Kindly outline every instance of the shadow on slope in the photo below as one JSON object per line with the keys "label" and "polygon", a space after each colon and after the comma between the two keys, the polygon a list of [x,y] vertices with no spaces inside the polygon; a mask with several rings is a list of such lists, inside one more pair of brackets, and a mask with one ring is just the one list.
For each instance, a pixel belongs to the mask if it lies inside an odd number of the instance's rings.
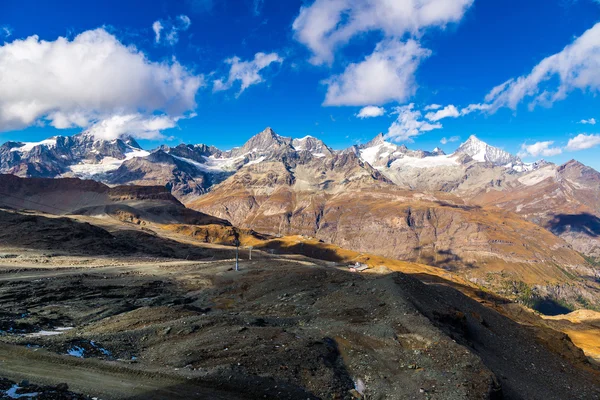
{"label": "shadow on slope", "polygon": [[[598,373],[589,363],[582,351],[574,345],[566,334],[546,328],[522,325],[487,307],[446,285],[426,285],[405,275],[397,274],[394,279],[414,306],[446,334],[478,355],[497,377],[502,390],[497,399],[587,398],[600,395],[600,388],[597,383]],[[575,394],[569,383],[572,379],[576,379],[586,387],[587,394]],[[564,362],[567,361],[581,368],[568,368]]]}
{"label": "shadow on slope", "polygon": [[556,216],[546,224],[546,228],[555,234],[560,235],[564,233],[571,232],[582,233],[591,237],[596,237],[600,236],[600,218],[594,215],[587,213],[580,214],[560,214]]}
{"label": "shadow on slope", "polygon": [[123,230],[110,233],[104,229],[90,224],[80,222],[67,218],[54,218],[38,215],[17,213],[0,209],[0,243],[6,246],[39,250],[50,250],[78,256],[102,255],[111,256],[133,256],[138,255],[145,256],[188,259],[203,259],[214,256],[216,252],[224,252],[223,256],[231,256],[228,251],[211,249],[209,250],[156,236],[153,231]]}

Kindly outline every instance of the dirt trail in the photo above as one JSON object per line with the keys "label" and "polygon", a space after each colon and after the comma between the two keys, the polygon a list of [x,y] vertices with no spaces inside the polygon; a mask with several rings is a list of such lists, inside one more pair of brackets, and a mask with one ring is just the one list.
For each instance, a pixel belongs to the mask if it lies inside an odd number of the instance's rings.
{"label": "dirt trail", "polygon": [[191,398],[230,399],[247,399],[248,397],[210,388],[204,387],[197,381],[162,373],[149,373],[119,365],[115,362],[104,362],[97,360],[81,360],[72,357],[56,355],[41,349],[32,350],[17,346],[0,344],[0,372],[3,376],[16,380],[26,379],[43,385],[56,385],[62,382],[68,382],[69,388],[76,392],[83,392],[102,399],[130,399],[134,398],[155,399]]}

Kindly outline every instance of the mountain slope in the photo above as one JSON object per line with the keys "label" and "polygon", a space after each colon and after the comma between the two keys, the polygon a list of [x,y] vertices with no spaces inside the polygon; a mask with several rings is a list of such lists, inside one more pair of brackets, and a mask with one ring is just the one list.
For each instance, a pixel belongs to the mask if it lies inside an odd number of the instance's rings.
{"label": "mountain slope", "polygon": [[504,190],[490,190],[482,192],[474,196],[471,201],[477,204],[488,205],[494,205],[504,209],[513,211],[533,222],[548,229],[568,242],[577,250],[589,255],[600,257],[600,173],[573,160],[561,166],[548,165],[536,171],[518,178],[513,186]]}

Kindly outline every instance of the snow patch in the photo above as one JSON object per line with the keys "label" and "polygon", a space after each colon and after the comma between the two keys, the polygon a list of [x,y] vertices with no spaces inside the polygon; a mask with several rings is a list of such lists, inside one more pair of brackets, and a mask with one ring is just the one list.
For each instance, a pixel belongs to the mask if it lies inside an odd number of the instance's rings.
{"label": "snow patch", "polygon": [[91,177],[107,173],[118,169],[124,162],[137,157],[143,158],[148,156],[150,153],[144,150],[138,149],[132,147],[131,150],[125,153],[125,159],[121,160],[111,157],[105,157],[98,163],[84,162],[70,166],[69,169],[72,173],[79,177]]}
{"label": "snow patch", "polygon": [[[194,166],[199,170],[203,172],[214,173],[224,172],[229,171],[235,171],[235,166],[237,162],[244,159],[245,155],[229,158],[216,158],[213,156],[206,157],[202,156],[205,160],[205,163],[201,163],[197,161],[190,159],[176,156],[172,155],[175,159],[186,162]],[[253,149],[254,152],[257,149]]]}
{"label": "snow patch", "polygon": [[388,142],[384,142],[374,146],[360,150],[360,154],[362,159],[372,165],[378,160],[385,157],[389,156],[390,152],[395,152],[398,148],[393,144]]}
{"label": "snow patch", "polygon": [[245,165],[252,165],[257,164],[263,162],[266,158],[267,157],[263,156],[255,160],[249,162]]}
{"label": "snow patch", "polygon": [[539,169],[517,179],[522,184],[528,186],[532,186],[537,184],[548,178],[555,176],[556,170],[551,166]]}
{"label": "snow patch", "polygon": [[13,148],[9,151],[12,151],[22,153],[26,153],[30,152],[34,148],[38,146],[44,146],[50,148],[55,147],[57,142],[55,138],[51,138],[38,142],[24,142],[22,146]]}
{"label": "snow patch", "polygon": [[390,165],[390,169],[391,168],[399,169],[408,167],[409,168],[430,168],[446,166],[455,166],[460,165],[455,156],[449,155],[441,155],[439,156],[431,156],[422,158],[412,157],[407,156],[396,160]]}
{"label": "snow patch", "polygon": [[51,331],[45,330],[38,331],[40,332],[31,333],[24,335],[25,337],[36,338],[34,337],[52,336],[63,334],[66,331],[73,329],[73,327],[58,327]]}

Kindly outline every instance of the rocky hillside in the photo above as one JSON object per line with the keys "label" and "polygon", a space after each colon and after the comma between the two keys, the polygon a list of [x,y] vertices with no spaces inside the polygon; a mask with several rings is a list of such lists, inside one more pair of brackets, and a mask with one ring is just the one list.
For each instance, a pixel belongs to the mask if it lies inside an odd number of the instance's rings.
{"label": "rocky hillside", "polygon": [[[596,277],[599,272],[593,268],[594,256],[599,256],[600,206],[600,173],[575,161],[559,166],[542,161],[528,164],[501,149],[489,145],[472,136],[451,155],[436,149],[432,151],[412,150],[387,141],[381,134],[368,143],[343,150],[334,150],[318,139],[309,136],[301,139],[283,137],[268,128],[246,141],[243,146],[226,151],[205,145],[162,146],[151,152],[143,152],[134,141],[126,139],[109,142],[98,141],[86,134],[65,138],[58,137],[37,143],[6,143],[0,150],[1,171],[28,176],[88,176],[111,185],[163,186],[181,201],[193,209],[228,220],[237,225],[272,234],[304,234],[356,250],[468,271],[474,280],[486,282],[488,270],[500,275],[508,270],[517,280],[529,283],[560,282],[575,271],[576,276]],[[77,211],[88,213],[100,212],[86,201]],[[76,205],[79,200],[73,195],[68,201]],[[87,199],[99,194],[82,196]]]}
{"label": "rocky hillside", "polygon": [[164,224],[173,223],[185,223],[201,225],[215,224],[229,226],[230,222],[188,209],[182,204],[163,186],[123,186],[109,187],[101,183],[91,180],[83,180],[76,178],[53,179],[41,178],[20,178],[13,175],[0,175],[0,207],[8,209],[25,210],[34,210],[56,215],[73,215],[103,216],[110,215],[129,222],[140,223],[147,221]]}

